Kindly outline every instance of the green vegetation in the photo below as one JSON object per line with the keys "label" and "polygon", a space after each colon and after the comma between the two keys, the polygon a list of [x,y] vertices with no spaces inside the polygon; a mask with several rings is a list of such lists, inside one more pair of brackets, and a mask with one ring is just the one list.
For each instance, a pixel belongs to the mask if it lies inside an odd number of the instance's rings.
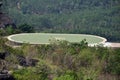
{"label": "green vegetation", "polygon": [[13,26],[8,26],[4,23],[5,28],[0,28],[0,75],[3,70],[5,74],[6,73],[6,69],[15,79],[16,80],[120,80],[120,48],[106,48],[101,46],[93,47],[89,47],[87,46],[88,42],[87,43],[85,39],[78,43],[71,43],[67,41],[57,41],[53,39],[49,45],[36,45],[24,44],[20,46],[11,46],[15,44],[9,42],[5,37],[8,35],[18,33],[42,32],[46,32],[67,33],[77,33],[92,34],[101,36],[106,37],[109,41],[113,41],[120,42],[120,6],[120,0],[0,0],[0,2],[2,1],[4,6],[0,6],[0,11],[2,11],[8,14],[14,21],[14,23],[18,26],[15,28],[11,27]]}
{"label": "green vegetation", "polygon": [[5,28],[1,29],[0,30],[0,36],[7,36],[12,34],[25,33],[33,33],[34,31],[33,27],[31,27],[31,26],[27,24],[23,24],[17,27],[18,28],[13,28],[13,26],[6,26]]}
{"label": "green vegetation", "polygon": [[[61,42],[53,42],[49,45],[40,45],[32,46],[34,45],[25,44],[19,48],[13,48],[6,45],[3,43],[6,43],[6,39],[5,41],[3,38],[1,38],[0,43],[0,51],[4,52],[5,51],[6,51],[12,54],[4,59],[9,63],[9,66],[6,64],[8,70],[12,70],[12,74],[16,80],[58,80],[99,80],[105,80],[109,78],[111,79],[109,80],[119,80],[120,70],[120,48],[116,49],[100,47],[87,47],[87,45],[85,41],[84,40],[81,42],[77,44],[72,44],[68,42],[65,41]],[[29,65],[31,59],[36,59],[40,61],[34,66],[28,66],[30,67],[24,66],[19,69],[15,68],[16,65],[20,65],[17,56],[19,55],[24,56],[26,59],[27,65]],[[3,66],[2,64],[1,67]]]}
{"label": "green vegetation", "polygon": [[2,7],[4,7],[6,12],[8,12],[11,17],[15,22],[17,26],[19,26],[25,23],[31,25],[29,26],[33,26],[36,32],[48,32],[67,33],[75,33],[88,34],[92,34],[101,36],[105,37],[110,41],[115,41],[120,42],[120,23],[120,0],[13,0],[2,0],[7,2],[3,3],[7,5]]}
{"label": "green vegetation", "polygon": [[19,30],[24,33],[30,33],[34,32],[34,31],[33,27],[27,24],[23,24],[19,26],[18,29]]}
{"label": "green vegetation", "polygon": [[101,44],[99,43],[104,42],[107,40],[105,39],[104,38],[92,35],[77,34],[58,34],[44,33],[24,33],[22,34],[18,34],[10,36],[8,38],[13,40],[14,41],[20,43],[18,42],[23,43],[38,44],[48,44],[52,41],[65,41],[63,40],[73,43],[78,43],[83,40],[85,39],[89,44],[95,44],[96,43]]}

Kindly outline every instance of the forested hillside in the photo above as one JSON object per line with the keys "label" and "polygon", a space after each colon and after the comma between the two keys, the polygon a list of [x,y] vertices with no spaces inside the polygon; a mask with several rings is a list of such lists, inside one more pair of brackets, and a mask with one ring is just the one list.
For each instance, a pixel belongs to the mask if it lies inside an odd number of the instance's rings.
{"label": "forested hillside", "polygon": [[75,33],[90,34],[99,35],[105,37],[110,41],[113,41],[120,42],[120,0],[3,0],[4,5],[3,7],[4,11],[8,13],[14,20],[14,21],[18,27],[19,26],[25,23],[35,28],[36,32],[49,32],[68,33]]}
{"label": "forested hillside", "polygon": [[[95,47],[87,47],[87,45],[85,41],[81,41],[80,43],[76,44],[72,44],[66,41],[59,41],[53,40],[50,45],[34,45],[24,44],[17,48],[13,48],[5,44],[9,42],[3,38],[0,37],[0,80],[120,80],[120,48],[116,49],[100,47],[101,46]],[[7,75],[7,77],[6,77],[3,75]]]}
{"label": "forested hillside", "polygon": [[61,40],[52,40],[49,45],[42,45],[18,44],[12,43],[6,39],[6,36],[13,34],[21,33],[42,32],[70,33],[90,34],[99,35],[105,37],[110,41],[120,42],[120,0],[0,0],[0,80],[120,80],[120,48],[104,47],[101,45],[93,47],[88,47],[88,44],[85,39],[78,43],[71,43],[67,41]]}

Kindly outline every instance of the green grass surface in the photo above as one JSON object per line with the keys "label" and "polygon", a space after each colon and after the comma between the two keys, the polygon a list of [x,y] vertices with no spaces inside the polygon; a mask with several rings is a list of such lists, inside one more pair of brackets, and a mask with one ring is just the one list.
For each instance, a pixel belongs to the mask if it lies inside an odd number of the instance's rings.
{"label": "green grass surface", "polygon": [[18,34],[10,36],[9,38],[13,41],[21,43],[25,43],[36,44],[48,44],[51,42],[49,41],[54,39],[59,40],[64,40],[74,43],[82,41],[83,39],[87,39],[86,40],[89,44],[94,43],[98,43],[103,41],[103,39],[97,36],[90,35],[78,34],[59,34],[45,33],[24,33],[22,34]]}

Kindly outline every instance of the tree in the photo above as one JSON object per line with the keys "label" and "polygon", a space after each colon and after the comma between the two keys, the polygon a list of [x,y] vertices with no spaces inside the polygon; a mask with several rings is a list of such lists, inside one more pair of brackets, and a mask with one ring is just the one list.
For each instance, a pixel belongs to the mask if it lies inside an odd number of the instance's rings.
{"label": "tree", "polygon": [[51,28],[53,26],[51,21],[49,19],[45,18],[41,18],[40,20],[41,26],[39,27],[46,28]]}
{"label": "tree", "polygon": [[64,75],[62,75],[59,77],[54,78],[53,80],[78,80],[78,76],[77,75],[74,71],[68,71],[70,70],[66,71]]}
{"label": "tree", "polygon": [[12,26],[7,26],[6,29],[5,29],[7,34],[13,34],[14,32],[14,28],[13,30]]}
{"label": "tree", "polygon": [[112,54],[110,54],[108,62],[107,68],[106,68],[108,72],[111,72],[109,73],[120,75],[120,49],[115,49],[115,52]]}
{"label": "tree", "polygon": [[17,28],[21,30],[21,32],[28,33],[34,32],[34,28],[31,26],[27,24],[23,24],[21,25]]}

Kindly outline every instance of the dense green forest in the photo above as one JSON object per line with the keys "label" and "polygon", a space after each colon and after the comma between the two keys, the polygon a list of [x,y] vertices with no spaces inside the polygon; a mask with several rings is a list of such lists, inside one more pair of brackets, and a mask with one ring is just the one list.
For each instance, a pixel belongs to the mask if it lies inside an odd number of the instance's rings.
{"label": "dense green forest", "polygon": [[24,25],[22,24],[27,24],[34,27],[36,33],[37,32],[47,32],[66,33],[73,33],[92,34],[102,36],[107,38],[109,42],[110,41],[113,41],[120,42],[120,0],[3,0],[4,6],[3,5],[3,10],[10,15],[10,16],[14,21],[17,26]]}

